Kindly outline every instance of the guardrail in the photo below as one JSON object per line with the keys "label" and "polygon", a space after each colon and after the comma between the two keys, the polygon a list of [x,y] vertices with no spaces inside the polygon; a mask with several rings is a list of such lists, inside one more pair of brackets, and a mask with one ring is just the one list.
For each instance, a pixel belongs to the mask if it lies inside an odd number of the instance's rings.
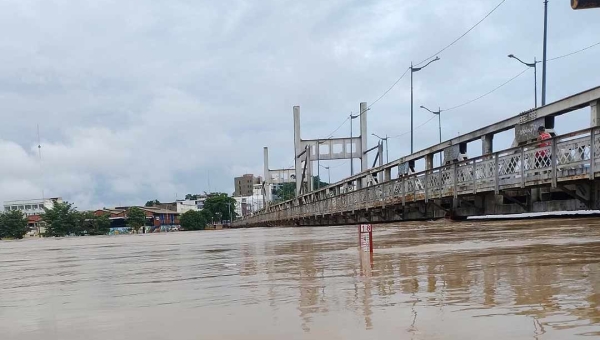
{"label": "guardrail", "polygon": [[[531,187],[548,184],[555,188],[560,182],[589,178],[593,180],[600,158],[600,136],[598,128],[589,128],[545,140],[549,145],[541,147],[539,142],[505,150],[463,161],[408,175],[356,190],[350,190],[354,185],[348,187],[348,192],[342,192],[339,185],[315,193],[311,193],[292,200],[273,205],[253,216],[236,221],[235,224],[240,226],[295,219],[317,215],[332,214],[390,205],[404,205],[408,202],[427,201],[433,199],[471,195],[483,192],[491,192],[500,193],[502,190]],[[352,180],[359,181],[365,177]]]}

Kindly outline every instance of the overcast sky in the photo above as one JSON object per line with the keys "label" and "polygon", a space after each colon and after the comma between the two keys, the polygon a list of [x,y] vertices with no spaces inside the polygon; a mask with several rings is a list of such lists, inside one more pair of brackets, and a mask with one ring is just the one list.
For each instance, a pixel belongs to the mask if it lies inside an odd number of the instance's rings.
{"label": "overcast sky", "polygon": [[[262,146],[270,146],[272,168],[289,167],[293,162],[292,106],[301,105],[303,139],[327,137],[352,111],[357,112],[361,101],[373,102],[414,62],[425,59],[462,34],[500,2],[496,0],[347,1],[335,0],[274,1],[126,0],[0,0],[0,201],[41,197],[43,187],[47,196],[61,196],[83,209],[142,203],[153,198],[165,202],[192,193],[211,190],[233,193],[233,177],[245,173],[262,174]],[[415,106],[450,107],[484,94],[520,72],[525,67],[506,56],[511,52],[529,62],[542,58],[543,0],[507,0],[500,8],[463,39],[439,55],[441,59],[415,75]],[[533,70],[529,70],[509,84],[477,102],[442,114],[443,138],[453,137],[533,107]],[[566,54],[600,41],[600,10],[572,11],[567,0],[550,0],[548,58]],[[600,85],[600,45],[581,53],[548,63],[547,102]],[[394,136],[408,131],[410,112],[410,77],[406,77],[368,112],[369,133]],[[437,119],[416,130],[415,149],[422,149],[437,142]],[[589,126],[587,111],[557,121],[559,133]],[[410,146],[409,135],[390,140],[390,160],[406,154]],[[349,165],[343,161],[331,162],[333,181],[349,175]],[[41,172],[37,155],[37,123],[40,127],[43,159]],[[420,125],[432,116],[417,108],[414,125]],[[495,140],[497,149],[511,145],[511,135]],[[335,136],[349,135],[348,123]],[[471,146],[470,155],[479,153],[480,145]]]}

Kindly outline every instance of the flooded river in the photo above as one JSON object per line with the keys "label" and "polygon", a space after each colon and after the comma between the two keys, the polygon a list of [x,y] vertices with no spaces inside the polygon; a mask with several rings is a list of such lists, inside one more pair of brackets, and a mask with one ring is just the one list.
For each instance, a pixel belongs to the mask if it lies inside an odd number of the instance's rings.
{"label": "flooded river", "polygon": [[0,339],[88,340],[107,339],[411,339],[564,339],[600,337],[600,219],[557,220],[452,223],[445,221],[376,226],[373,234],[375,251],[372,257],[359,253],[357,230],[353,227],[261,229],[54,239],[34,239],[0,242]]}

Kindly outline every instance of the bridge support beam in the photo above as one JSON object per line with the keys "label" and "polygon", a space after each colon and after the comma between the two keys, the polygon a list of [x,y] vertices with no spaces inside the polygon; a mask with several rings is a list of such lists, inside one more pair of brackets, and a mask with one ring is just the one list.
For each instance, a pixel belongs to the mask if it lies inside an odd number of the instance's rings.
{"label": "bridge support beam", "polygon": [[595,101],[590,104],[591,114],[591,122],[590,127],[596,127],[600,126],[600,101]]}
{"label": "bridge support beam", "polygon": [[297,196],[300,192],[302,184],[302,160],[297,156],[303,151],[298,149],[301,148],[300,121],[300,106],[294,106],[293,109],[294,134],[294,143],[295,151],[294,149],[295,166],[296,192]]}
{"label": "bridge support beam", "polygon": [[434,154],[429,154],[425,156],[426,168],[426,170],[430,170],[433,169],[434,166],[433,165]]}
{"label": "bridge support beam", "polygon": [[[362,153],[361,156],[361,173],[369,169],[368,156],[366,150],[368,149],[367,142],[367,112],[368,108],[366,102],[361,102],[359,108],[360,106],[360,140]],[[367,186],[367,178],[364,178],[360,180],[357,183],[361,189],[362,188]],[[380,158],[384,155],[380,154]]]}
{"label": "bridge support beam", "polygon": [[482,136],[482,155],[486,155],[494,153],[493,152],[493,139],[494,135],[493,134],[490,134]]}

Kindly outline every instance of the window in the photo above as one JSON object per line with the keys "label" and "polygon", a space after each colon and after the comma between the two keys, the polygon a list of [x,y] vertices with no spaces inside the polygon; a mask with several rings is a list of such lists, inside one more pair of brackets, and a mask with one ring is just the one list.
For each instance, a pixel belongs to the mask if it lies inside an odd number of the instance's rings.
{"label": "window", "polygon": [[25,210],[31,210],[32,208],[32,206],[30,205],[25,205]]}
{"label": "window", "polygon": [[18,210],[24,210],[24,206],[22,205],[21,204],[18,208]]}

